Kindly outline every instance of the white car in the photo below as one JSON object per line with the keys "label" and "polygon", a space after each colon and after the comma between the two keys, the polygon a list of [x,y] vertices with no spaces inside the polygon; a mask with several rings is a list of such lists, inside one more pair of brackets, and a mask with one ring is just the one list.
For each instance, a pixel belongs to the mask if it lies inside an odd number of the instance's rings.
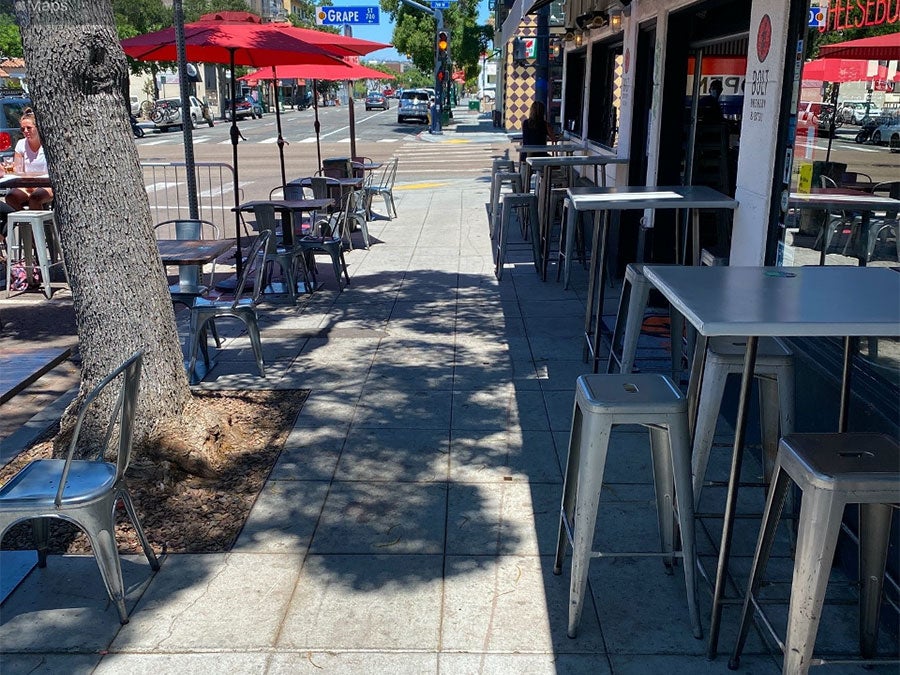
{"label": "white car", "polygon": [[[182,119],[181,102],[180,98],[169,98],[157,100],[151,116],[152,120],[158,129],[163,130],[173,127],[182,127]],[[190,110],[190,119],[192,124],[192,128],[196,127],[198,122],[203,118],[203,107],[201,102],[194,96],[189,96]]]}
{"label": "white car", "polygon": [[[840,109],[840,117],[843,122],[852,124],[861,125],[867,118],[866,101],[845,101]],[[873,103],[868,103],[868,119],[876,117],[882,113],[881,109]]]}
{"label": "white car", "polygon": [[872,133],[871,139],[873,144],[878,145],[888,145],[891,153],[900,153],[900,116],[889,122],[879,125]]}

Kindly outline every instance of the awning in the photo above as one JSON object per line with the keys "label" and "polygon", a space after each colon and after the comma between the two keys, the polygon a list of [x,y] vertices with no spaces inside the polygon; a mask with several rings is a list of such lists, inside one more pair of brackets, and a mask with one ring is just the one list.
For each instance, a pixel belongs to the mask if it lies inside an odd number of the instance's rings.
{"label": "awning", "polygon": [[819,49],[819,58],[833,58],[879,60],[900,60],[900,35],[895,32],[882,35],[836,43],[823,45]]}

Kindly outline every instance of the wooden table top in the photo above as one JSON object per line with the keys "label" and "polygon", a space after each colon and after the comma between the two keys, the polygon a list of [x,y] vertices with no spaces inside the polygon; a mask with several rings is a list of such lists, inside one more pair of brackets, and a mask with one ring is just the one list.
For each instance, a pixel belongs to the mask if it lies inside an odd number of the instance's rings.
{"label": "wooden table top", "polygon": [[195,265],[204,264],[212,261],[229,250],[234,246],[234,240],[228,239],[221,240],[158,240],[157,245],[163,264],[168,265]]}

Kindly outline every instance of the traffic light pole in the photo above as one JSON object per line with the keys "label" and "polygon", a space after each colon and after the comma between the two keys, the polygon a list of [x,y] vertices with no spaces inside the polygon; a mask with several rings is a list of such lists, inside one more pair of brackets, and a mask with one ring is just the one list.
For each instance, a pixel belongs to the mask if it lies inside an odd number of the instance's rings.
{"label": "traffic light pole", "polygon": [[435,65],[434,70],[435,98],[431,105],[431,126],[429,131],[433,134],[441,134],[441,115],[443,99],[443,81],[444,64],[437,42],[437,35],[444,31],[443,12],[439,9],[432,9],[414,0],[399,0],[404,4],[423,12],[435,18],[436,22],[435,45]]}

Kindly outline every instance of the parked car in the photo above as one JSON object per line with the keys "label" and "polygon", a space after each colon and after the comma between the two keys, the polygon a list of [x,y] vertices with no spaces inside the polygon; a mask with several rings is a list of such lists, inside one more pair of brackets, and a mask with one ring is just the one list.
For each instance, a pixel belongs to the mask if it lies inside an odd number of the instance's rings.
{"label": "parked car", "polygon": [[409,119],[414,119],[427,124],[429,111],[428,111],[430,99],[429,94],[426,90],[406,90],[400,96],[398,107],[397,123],[402,123]]}
{"label": "parked car", "polygon": [[[238,120],[250,117],[255,119],[263,116],[262,104],[248,96],[240,96],[235,99],[235,115]],[[226,100],[225,105],[225,119],[230,121],[232,108],[230,100]]]}
{"label": "parked car", "polygon": [[23,137],[19,129],[19,122],[23,109],[32,105],[30,99],[23,97],[1,97],[0,102],[0,157],[12,157],[16,143]]}
{"label": "parked car", "polygon": [[365,101],[365,107],[367,111],[377,108],[383,110],[388,110],[390,106],[387,97],[381,93],[377,92],[368,92]]}
{"label": "parked car", "polygon": [[872,143],[876,145],[888,145],[891,153],[900,153],[900,116],[895,116],[888,118],[882,118],[878,120],[882,123],[873,130],[871,138]]}
{"label": "parked car", "polygon": [[396,98],[397,94],[397,92],[392,88],[385,88],[382,92],[383,95],[388,98]]}
{"label": "parked car", "polygon": [[131,115],[136,116],[140,115],[140,102],[137,96],[131,94],[130,99],[130,111]]}
{"label": "parked car", "polygon": [[[841,105],[839,116],[844,123],[862,125],[867,116],[867,101],[844,101]],[[876,117],[881,114],[881,110],[876,104],[868,103],[868,118]]]}
{"label": "parked car", "polygon": [[[181,98],[174,98],[158,99],[155,104],[154,110],[151,114],[151,119],[157,128],[163,131],[172,127],[181,127],[183,123],[183,118],[181,108]],[[190,112],[190,120],[192,127],[196,127],[199,120],[203,119],[203,103],[193,96],[189,96]]]}
{"label": "parked car", "polygon": [[[827,137],[831,132],[831,125],[835,112],[835,108],[832,104],[823,102],[804,102],[800,103],[798,110],[798,127],[815,128],[818,135],[822,137]],[[836,129],[842,125],[838,117],[834,120]]]}

